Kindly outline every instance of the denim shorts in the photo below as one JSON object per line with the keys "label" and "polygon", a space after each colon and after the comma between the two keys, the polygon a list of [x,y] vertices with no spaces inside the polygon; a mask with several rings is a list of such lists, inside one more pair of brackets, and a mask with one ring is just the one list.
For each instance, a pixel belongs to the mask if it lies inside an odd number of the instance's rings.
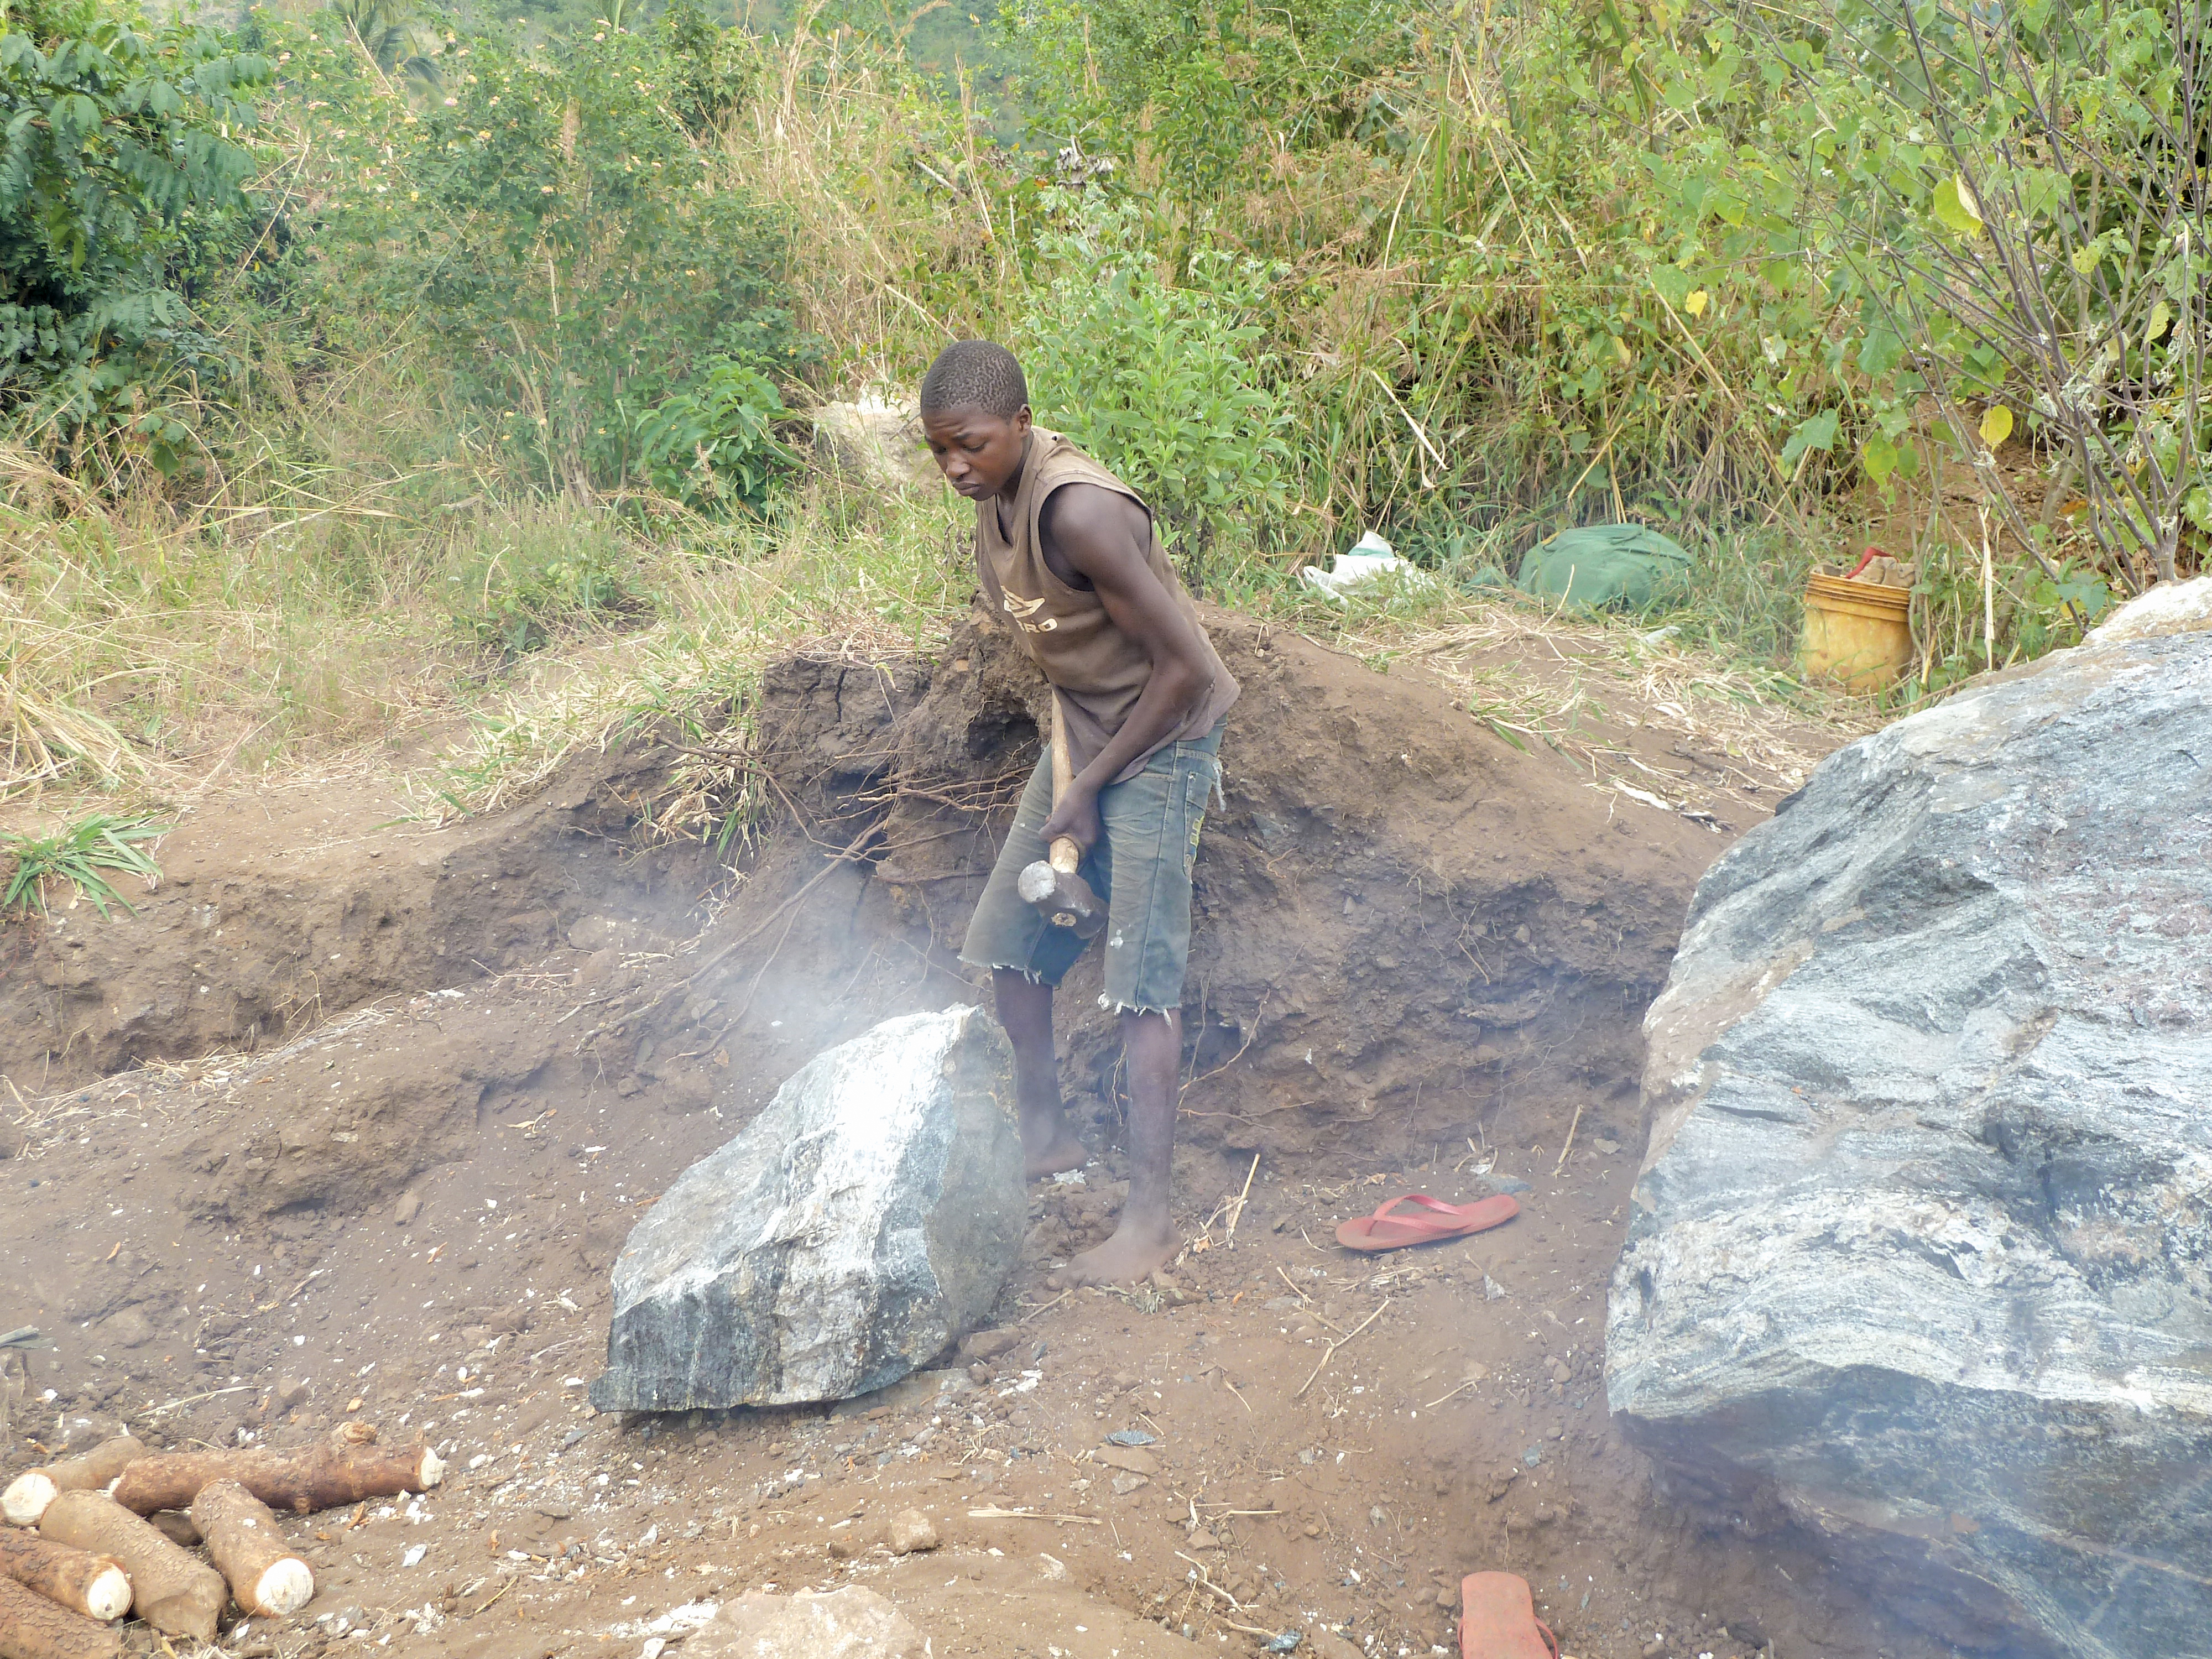
{"label": "denim shorts", "polygon": [[[1102,1006],[1117,1012],[1172,1012],[1180,1009],[1191,934],[1191,878],[1207,798],[1221,787],[1218,753],[1224,726],[1218,722],[1204,738],[1167,745],[1152,756],[1138,775],[1102,789],[1097,801],[1103,834],[1078,870],[1108,909]],[[1024,787],[1013,823],[966,933],[960,959],[974,967],[1018,971],[1034,981],[1056,987],[1085,947],[1073,929],[1054,926],[1018,895],[1016,881],[1024,867],[1047,856],[1041,830],[1051,810],[1052,782],[1048,748]]]}

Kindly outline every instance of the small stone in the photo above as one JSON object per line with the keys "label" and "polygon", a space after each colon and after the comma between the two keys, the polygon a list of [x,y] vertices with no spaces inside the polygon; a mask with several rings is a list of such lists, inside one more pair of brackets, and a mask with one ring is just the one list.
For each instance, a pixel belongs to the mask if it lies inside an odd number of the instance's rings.
{"label": "small stone", "polygon": [[1322,1528],[1316,1522],[1308,1521],[1303,1528],[1304,1535],[1310,1538],[1318,1538],[1322,1533]]}
{"label": "small stone", "polygon": [[1017,1345],[1021,1339],[1018,1332],[1007,1329],[993,1329],[974,1332],[962,1338],[958,1346],[958,1354],[963,1358],[973,1361],[988,1361],[998,1358]]}
{"label": "small stone", "polygon": [[1126,1473],[1118,1473],[1110,1479],[1109,1486],[1114,1493],[1118,1496],[1127,1496],[1149,1484],[1148,1479],[1145,1475]]}
{"label": "small stone", "polygon": [[1644,1644],[1640,1650],[1642,1659],[1656,1659],[1665,1651],[1666,1644],[1663,1638],[1655,1637]]}
{"label": "small stone", "polygon": [[1449,1609],[1456,1607],[1459,1598],[1459,1593],[1456,1587],[1447,1586],[1438,1589],[1436,1595],[1436,1603],[1440,1608]]}
{"label": "small stone", "polygon": [[936,1550],[941,1542],[938,1531],[930,1518],[919,1510],[906,1510],[895,1516],[890,1523],[888,1542],[894,1553],[900,1555]]}
{"label": "small stone", "polygon": [[1554,1382],[1564,1384],[1571,1381],[1573,1374],[1571,1368],[1563,1359],[1554,1357],[1550,1360],[1548,1368],[1550,1376]]}
{"label": "small stone", "polygon": [[967,1374],[970,1380],[979,1385],[989,1383],[995,1379],[996,1373],[991,1366],[979,1360],[967,1367]]}
{"label": "small stone", "polygon": [[202,1540],[200,1533],[185,1512],[175,1510],[155,1511],[145,1518],[149,1523],[176,1544],[187,1548],[197,1547]]}
{"label": "small stone", "polygon": [[415,1219],[421,1211],[422,1200],[418,1194],[410,1190],[403,1194],[396,1204],[393,1215],[394,1224],[403,1227],[407,1226]]}

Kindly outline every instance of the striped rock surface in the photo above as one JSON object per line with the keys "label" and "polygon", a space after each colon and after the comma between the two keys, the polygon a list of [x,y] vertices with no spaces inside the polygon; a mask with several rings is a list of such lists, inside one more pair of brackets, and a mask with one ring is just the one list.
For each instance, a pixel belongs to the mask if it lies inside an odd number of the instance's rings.
{"label": "striped rock surface", "polygon": [[1834,754],[1774,819],[1743,837],[1703,879],[1667,988],[1646,1017],[1649,1144],[1608,1310],[1610,1405],[1685,1486],[1753,1522],[1781,1516],[1823,1537],[1897,1608],[1964,1646],[2075,1659],[2172,1659],[2212,1653],[2212,580],[2153,590],[2078,648],[1990,678]]}

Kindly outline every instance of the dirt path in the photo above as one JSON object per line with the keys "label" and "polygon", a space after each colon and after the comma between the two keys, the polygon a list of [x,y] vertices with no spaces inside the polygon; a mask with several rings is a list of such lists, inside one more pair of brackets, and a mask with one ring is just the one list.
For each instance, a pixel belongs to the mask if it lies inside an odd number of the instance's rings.
{"label": "dirt path", "polygon": [[[1604,1300],[1638,1153],[1636,1018],[1662,970],[1690,883],[1725,835],[1592,787],[1566,758],[1508,748],[1433,684],[1370,673],[1293,640],[1231,632],[1235,671],[1275,720],[1273,743],[1248,742],[1200,860],[1201,939],[1174,1283],[1128,1296],[1044,1290],[1052,1267],[1108,1231],[1119,1176],[1115,1070],[1102,1018],[1073,1022],[1068,1067],[1099,1154],[1082,1179],[1036,1188],[1028,1261],[1000,1310],[1000,1350],[835,1410],[615,1419],[583,1403],[605,1341],[607,1265],[641,1208],[819,1048],[890,1013],[974,996],[949,950],[992,842],[988,791],[1035,742],[1021,688],[988,637],[967,634],[924,672],[800,663],[772,685],[763,723],[790,799],[832,846],[874,824],[866,858],[836,864],[787,835],[732,890],[696,849],[641,849],[635,821],[658,761],[635,754],[574,767],[538,800],[497,818],[428,831],[356,784],[210,802],[164,848],[173,880],[131,921],[9,930],[0,1007],[18,1155],[0,1163],[0,1325],[39,1324],[57,1343],[13,1370],[11,1470],[122,1424],[175,1443],[301,1443],[353,1416],[438,1444],[453,1473],[429,1497],[288,1522],[323,1573],[317,1601],[289,1628],[234,1631],[227,1652],[635,1655],[744,1589],[866,1582],[903,1604],[942,1653],[1094,1655],[1255,1651],[1262,1632],[1304,1631],[1304,1653],[1425,1654],[1449,1641],[1449,1589],[1469,1570],[1522,1572],[1573,1654],[1917,1659],[1926,1653],[1753,1515],[1681,1516],[1608,1425],[1601,1380]],[[1516,1189],[1522,1217],[1478,1239],[1378,1259],[1339,1250],[1334,1222],[1407,1188],[1456,1198]],[[889,1517],[911,1507],[933,1517],[941,1547],[901,1560],[881,1547]],[[1618,708],[1611,740],[1660,763],[1678,738]]]}

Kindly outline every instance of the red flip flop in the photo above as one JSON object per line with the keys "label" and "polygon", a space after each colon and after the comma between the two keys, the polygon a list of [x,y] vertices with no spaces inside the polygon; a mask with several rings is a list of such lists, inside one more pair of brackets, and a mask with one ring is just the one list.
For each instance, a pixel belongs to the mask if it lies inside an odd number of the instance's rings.
{"label": "red flip flop", "polygon": [[1509,1573],[1491,1571],[1466,1576],[1461,1587],[1462,1616],[1459,1627],[1461,1659],[1559,1659],[1560,1648],[1551,1631],[1535,1616],[1530,1589],[1523,1578]]}
{"label": "red flip flop", "polygon": [[[1398,1196],[1385,1202],[1370,1216],[1347,1220],[1335,1230],[1338,1242],[1352,1250],[1373,1253],[1469,1236],[1502,1224],[1518,1213],[1518,1201],[1510,1195],[1497,1195],[1458,1206],[1419,1193]],[[1390,1214],[1399,1206],[1413,1206],[1427,1214]]]}

